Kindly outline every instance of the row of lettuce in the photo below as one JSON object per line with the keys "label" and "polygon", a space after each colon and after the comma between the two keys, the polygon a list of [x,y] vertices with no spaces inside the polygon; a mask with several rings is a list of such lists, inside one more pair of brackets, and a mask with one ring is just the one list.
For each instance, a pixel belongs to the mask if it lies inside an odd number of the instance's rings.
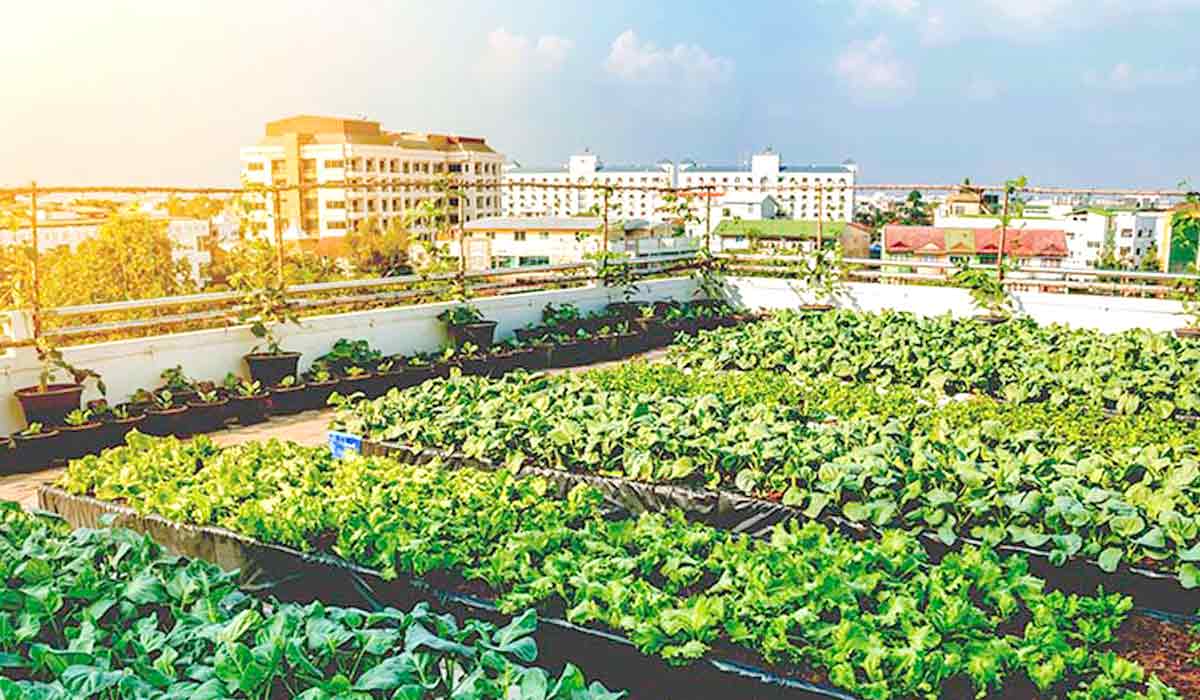
{"label": "row of lettuce", "polygon": [[454,449],[465,456],[517,468],[531,466],[727,490],[785,503],[813,520],[832,515],[880,528],[894,527],[934,535],[950,546],[959,538],[1041,549],[1056,564],[1083,557],[1110,572],[1125,564],[1175,573],[1186,588],[1200,585],[1200,428],[1147,415],[1115,416],[1077,407],[1025,406],[983,399],[941,400],[931,391],[795,379],[769,372],[692,373],[669,366],[633,363],[618,369],[563,376],[514,375],[498,381],[458,376],[371,401],[343,404],[333,425],[371,440],[425,448]]}
{"label": "row of lettuce", "polygon": [[515,477],[507,470],[450,469],[441,464],[409,465],[381,457],[332,460],[325,451],[276,442],[219,449],[206,441],[154,441],[134,435],[133,445],[73,463],[60,485],[72,493],[120,501],[137,510],[189,524],[220,526],[261,540],[306,549],[322,549],[391,577],[415,577],[488,595],[507,613],[533,608],[577,623],[624,634],[642,651],[681,665],[708,654],[734,654],[831,684],[865,699],[964,697],[979,695],[1082,699],[1179,697],[1148,670],[1114,652],[1132,601],[1116,593],[1081,596],[1046,591],[1021,557],[1001,558],[987,548],[966,547],[934,564],[910,534],[891,530],[877,540],[856,543],[817,523],[780,525],[766,538],[750,538],[686,521],[678,511],[616,518],[595,490],[579,486],[562,499],[550,497],[545,480]]}
{"label": "row of lettuce", "polygon": [[67,530],[59,524],[28,516],[13,504],[0,504],[0,577],[8,584],[0,603],[0,696],[4,700],[79,700],[83,698],[173,700],[293,698],[299,700],[457,698],[483,700],[615,700],[621,696],[597,684],[587,685],[579,669],[569,666],[557,677],[529,665],[538,651],[531,635],[538,620],[530,610],[502,628],[476,620],[459,624],[452,615],[436,614],[424,603],[407,612],[391,609],[371,611],[311,605],[282,604],[246,595],[238,590],[236,574],[224,573],[210,564],[167,556],[149,539],[126,530]]}
{"label": "row of lettuce", "polygon": [[1017,403],[1047,402],[1057,407],[1077,403],[1129,414],[1144,412],[1161,417],[1200,416],[1200,343],[1142,329],[1111,334],[1059,325],[1040,325],[1027,317],[993,325],[943,316],[922,317],[902,312],[863,313],[838,309],[824,314],[778,313],[763,323],[705,333],[695,338],[681,338],[674,361],[681,366],[699,369],[764,369],[811,377],[835,377],[849,381],[933,388],[942,393],[979,392]]}

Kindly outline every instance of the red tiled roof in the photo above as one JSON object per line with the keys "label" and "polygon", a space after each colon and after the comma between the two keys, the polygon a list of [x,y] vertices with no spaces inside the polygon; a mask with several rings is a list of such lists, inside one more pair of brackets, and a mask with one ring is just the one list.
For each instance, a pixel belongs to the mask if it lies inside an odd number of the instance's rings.
{"label": "red tiled roof", "polygon": [[[938,255],[947,253],[946,232],[958,232],[964,229],[949,229],[930,226],[906,226],[893,224],[885,227],[884,234],[885,251],[891,253],[917,253]],[[1017,257],[1066,257],[1068,253],[1065,231],[1052,229],[1009,229],[1005,234],[1005,254]],[[955,252],[982,254],[995,254],[999,247],[1000,230],[996,229],[972,229],[975,250],[966,250],[965,241],[960,237],[955,237]]]}

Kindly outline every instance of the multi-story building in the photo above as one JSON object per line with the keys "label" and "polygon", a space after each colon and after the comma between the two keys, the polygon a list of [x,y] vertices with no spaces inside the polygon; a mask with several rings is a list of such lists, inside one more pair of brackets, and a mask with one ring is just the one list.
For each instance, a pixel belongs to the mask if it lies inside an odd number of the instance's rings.
{"label": "multi-story building", "polygon": [[528,168],[515,164],[504,170],[506,185],[503,189],[503,209],[506,216],[560,217],[587,214],[601,214],[604,207],[603,188],[646,188],[642,189],[613,189],[607,202],[610,217],[661,220],[667,203],[663,196],[673,185],[673,165],[665,160],[655,165],[609,166],[601,162],[596,155],[586,152],[571,156],[566,165],[558,168]]}
{"label": "multi-story building", "polygon": [[799,220],[853,221],[855,206],[855,182],[859,172],[858,164],[848,160],[840,165],[798,165],[782,163],[779,153],[768,149],[751,157],[750,165],[701,165],[689,160],[679,164],[676,175],[676,185],[681,188],[713,188],[717,197],[751,192],[771,195],[778,204],[784,217]]}
{"label": "multi-story building", "polygon": [[[582,262],[600,251],[603,239],[603,218],[584,216],[563,217],[549,216],[545,217],[492,217],[465,223],[462,236],[467,258],[467,269],[512,268]],[[663,225],[655,226],[642,219],[610,220],[608,235],[610,252],[636,257],[695,252],[698,248],[698,241],[691,237],[674,235],[674,229]],[[459,257],[458,240],[450,240],[446,249],[450,256]]]}
{"label": "multi-story building", "polygon": [[[770,195],[787,219],[853,221],[855,195],[853,188],[859,167],[851,161],[835,166],[782,164],[779,154],[769,150],[753,156],[748,165],[702,165],[689,160],[678,163],[664,160],[653,165],[635,166],[606,166],[591,152],[572,156],[566,165],[558,168],[526,168],[517,166],[506,169],[503,208],[507,216],[568,216],[599,212],[603,205],[602,187],[647,189],[619,189],[609,197],[610,214],[661,221],[679,218],[678,206],[667,199],[672,188],[706,190],[715,201],[761,194]],[[703,215],[703,207],[694,202],[692,215]]]}
{"label": "multi-story building", "polygon": [[[1127,268],[1140,265],[1145,254],[1156,254],[1163,249],[1168,219],[1166,212],[1143,210],[1114,210],[1095,207],[1075,207],[1060,204],[1030,203],[1023,207],[1022,216],[1011,218],[1009,230],[1030,230],[1052,228],[1064,231],[1069,252],[1063,266],[1081,268],[1097,268],[1105,250],[1111,248],[1116,259]],[[1000,217],[989,213],[956,213],[943,206],[935,214],[935,225],[940,228],[997,229],[1000,225]]]}
{"label": "multi-story building", "polygon": [[[883,259],[907,263],[925,273],[937,273],[939,268],[921,268],[920,263],[964,262],[990,264],[995,262],[1000,248],[1000,231],[993,228],[947,228],[931,226],[911,226],[891,224],[883,228]],[[1009,229],[1004,236],[1004,256],[1022,266],[1050,268],[1060,268],[1068,256],[1067,234],[1062,229]]]}
{"label": "multi-story building", "polygon": [[[451,177],[462,195],[444,196],[451,224],[474,219],[500,214],[500,195],[498,190],[504,158],[480,138],[437,134],[384,131],[377,121],[314,116],[297,116],[267,123],[264,138],[257,145],[241,148],[242,179],[248,185],[271,186],[322,185],[308,189],[286,189],[280,199],[280,224],[288,239],[315,240],[324,237],[340,237],[368,216],[384,227],[393,219],[403,217],[423,201],[441,197],[438,182]],[[250,228],[264,236],[274,234],[274,207],[267,196],[251,195]]]}

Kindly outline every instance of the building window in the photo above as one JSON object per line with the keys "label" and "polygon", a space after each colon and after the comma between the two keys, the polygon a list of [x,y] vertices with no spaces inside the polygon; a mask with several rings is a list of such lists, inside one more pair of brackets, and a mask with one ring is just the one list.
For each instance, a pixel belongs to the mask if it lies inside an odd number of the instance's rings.
{"label": "building window", "polygon": [[326,223],[328,229],[345,229],[348,224],[344,221],[330,221]]}
{"label": "building window", "polygon": [[323,164],[324,168],[328,169],[332,169],[341,168],[345,165],[343,160],[325,160]]}
{"label": "building window", "polygon": [[519,259],[519,266],[524,267],[542,265],[549,265],[550,261],[548,256],[521,256]]}
{"label": "building window", "polygon": [[522,231],[517,231],[513,233],[513,237],[514,241],[526,241],[526,232]]}
{"label": "building window", "polygon": [[260,171],[264,170],[264,163],[260,162],[250,162],[247,166],[247,171]]}

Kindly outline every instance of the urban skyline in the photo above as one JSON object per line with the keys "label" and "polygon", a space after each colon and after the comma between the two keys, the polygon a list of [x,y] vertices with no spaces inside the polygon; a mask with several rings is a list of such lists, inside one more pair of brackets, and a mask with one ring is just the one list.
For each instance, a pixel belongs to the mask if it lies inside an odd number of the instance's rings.
{"label": "urban skyline", "polygon": [[[1186,62],[1187,28],[1200,18],[1200,3],[1190,0],[1076,2],[897,0],[832,0],[807,3],[758,2],[747,12],[714,3],[688,13],[672,2],[646,8],[622,0],[599,8],[531,2],[496,8],[462,2],[384,5],[351,15],[323,3],[188,6],[183,3],[32,6],[16,7],[13,25],[27,27],[0,50],[8,65],[31,65],[14,74],[0,126],[13,137],[0,146],[0,182],[231,184],[238,178],[230,157],[254,139],[262,123],[283,114],[363,115],[408,131],[440,131],[482,137],[511,159],[534,165],[555,164],[588,146],[614,163],[672,158],[712,162],[742,161],[766,146],[808,161],[837,163],[850,156],[864,165],[864,181],[998,181],[1019,173],[1045,184],[1168,187],[1192,176],[1200,150],[1187,121],[1197,69]],[[54,53],[38,50],[47,36],[60,37]],[[92,32],[101,12],[109,31]]]}

